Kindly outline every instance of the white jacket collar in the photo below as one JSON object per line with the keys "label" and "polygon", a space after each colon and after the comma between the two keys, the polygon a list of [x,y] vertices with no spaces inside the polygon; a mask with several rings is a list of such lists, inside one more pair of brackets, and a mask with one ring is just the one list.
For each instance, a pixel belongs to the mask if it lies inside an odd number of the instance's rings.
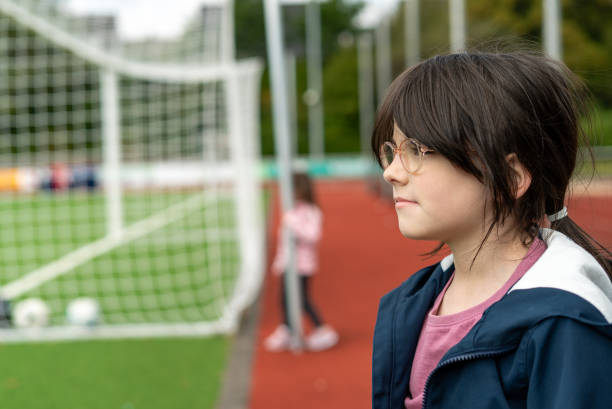
{"label": "white jacket collar", "polygon": [[[547,245],[547,249],[537,261],[509,291],[536,288],[554,288],[570,292],[586,300],[599,310],[609,323],[612,323],[612,284],[606,273],[593,256],[562,233],[549,229],[541,229],[541,235]],[[443,259],[440,263],[441,268],[445,271],[453,265],[453,255],[451,254]]]}
{"label": "white jacket collar", "polygon": [[549,229],[542,229],[542,236],[547,245],[547,249],[537,261],[513,287],[510,291],[535,288],[555,288],[573,293],[586,300],[599,310],[609,323],[612,322],[612,284],[606,273],[593,256],[562,233]]}

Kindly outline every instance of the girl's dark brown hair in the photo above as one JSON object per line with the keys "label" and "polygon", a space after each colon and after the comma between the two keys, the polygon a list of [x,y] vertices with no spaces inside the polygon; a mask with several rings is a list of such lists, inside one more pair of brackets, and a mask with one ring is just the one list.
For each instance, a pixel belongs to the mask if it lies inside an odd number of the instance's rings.
{"label": "girl's dark brown hair", "polygon": [[312,181],[310,177],[307,173],[299,172],[294,172],[293,176],[294,194],[296,199],[316,205],[317,203]]}
{"label": "girl's dark brown hair", "polygon": [[[445,157],[456,166],[473,175],[486,187],[492,198],[493,220],[481,244],[480,249],[495,227],[501,225],[511,214],[517,221],[524,243],[528,244],[538,233],[538,224],[548,214],[554,214],[563,208],[571,177],[576,166],[580,144],[588,146],[588,139],[581,125],[581,120],[589,115],[591,104],[590,94],[584,84],[562,63],[532,52],[521,51],[504,53],[473,52],[435,56],[408,69],[394,80],[378,112],[371,142],[373,151],[380,165],[379,148],[386,141],[392,141],[394,122],[405,135],[417,140]],[[552,223],[552,228],[565,234],[595,257],[612,279],[612,253],[582,230],[569,216]],[[531,185],[522,197],[517,199],[514,173],[506,158],[513,153],[532,176]]]}

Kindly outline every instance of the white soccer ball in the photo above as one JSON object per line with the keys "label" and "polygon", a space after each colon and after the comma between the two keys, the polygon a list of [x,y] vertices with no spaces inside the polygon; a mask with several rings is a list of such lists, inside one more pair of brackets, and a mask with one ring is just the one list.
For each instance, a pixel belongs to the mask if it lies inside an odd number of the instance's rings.
{"label": "white soccer ball", "polygon": [[85,297],[75,299],[68,304],[66,312],[66,317],[69,324],[81,326],[93,326],[99,323],[100,310],[99,303],[94,299]]}
{"label": "white soccer ball", "polygon": [[49,321],[50,310],[45,302],[39,298],[31,298],[20,301],[16,304],[13,310],[13,321],[15,326],[19,328],[38,328],[46,326]]}

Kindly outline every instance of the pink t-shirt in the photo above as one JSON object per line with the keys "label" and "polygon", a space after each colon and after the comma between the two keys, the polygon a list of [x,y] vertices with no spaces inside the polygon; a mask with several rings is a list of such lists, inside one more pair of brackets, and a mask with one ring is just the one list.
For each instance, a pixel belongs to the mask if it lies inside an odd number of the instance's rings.
{"label": "pink t-shirt", "polygon": [[480,319],[484,311],[494,303],[500,300],[509,290],[526,272],[546,250],[546,244],[541,240],[536,238],[530,247],[527,254],[507,281],[496,293],[480,304],[458,313],[442,316],[436,315],[443,298],[454,276],[450,278],[443,291],[439,294],[425,320],[419,337],[411,372],[409,390],[413,398],[407,397],[404,403],[406,409],[421,409],[425,384],[429,375],[448,351],[461,340]]}

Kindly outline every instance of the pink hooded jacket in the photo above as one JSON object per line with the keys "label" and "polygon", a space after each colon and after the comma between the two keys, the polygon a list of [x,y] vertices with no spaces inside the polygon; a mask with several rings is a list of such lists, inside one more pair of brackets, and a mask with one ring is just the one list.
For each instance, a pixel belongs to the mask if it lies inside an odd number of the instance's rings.
{"label": "pink hooded jacket", "polygon": [[[318,268],[318,243],[322,234],[322,227],[323,215],[319,208],[315,205],[305,202],[298,201],[293,209],[285,213],[283,217],[283,225],[290,229],[296,240],[296,254],[297,270],[300,275],[311,275],[315,273]],[[286,251],[282,242],[282,230],[283,226],[280,226],[278,234],[278,243],[276,255],[271,269],[277,274],[282,274],[286,268]]]}

